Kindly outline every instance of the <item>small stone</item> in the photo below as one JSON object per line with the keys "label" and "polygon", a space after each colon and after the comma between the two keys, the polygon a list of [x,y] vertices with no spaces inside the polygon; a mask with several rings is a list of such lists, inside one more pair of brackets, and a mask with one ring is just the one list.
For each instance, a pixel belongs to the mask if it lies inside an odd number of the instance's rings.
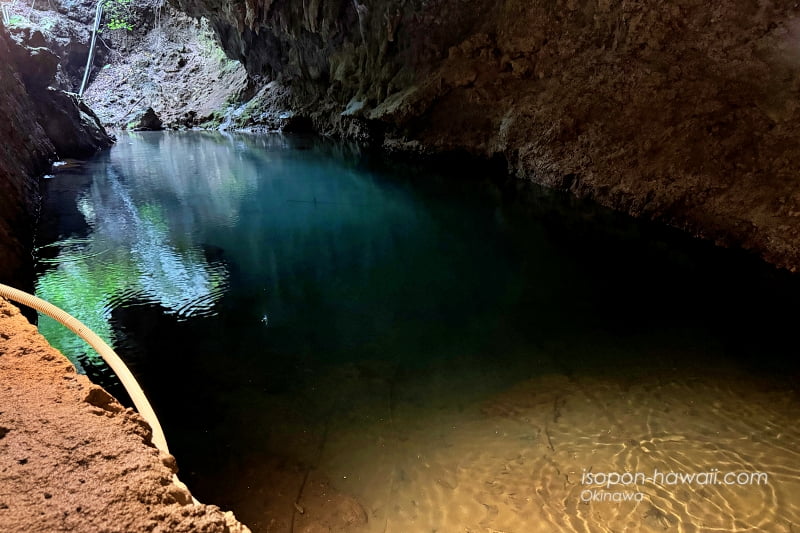
{"label": "small stone", "polygon": [[178,472],[178,468],[176,460],[174,456],[168,453],[160,452],[160,459],[163,465],[165,466],[174,474]]}
{"label": "small stone", "polygon": [[83,402],[107,411],[116,413],[122,411],[123,407],[107,392],[102,388],[92,384]]}
{"label": "small stone", "polygon": [[168,487],[165,500],[168,502],[173,501],[178,503],[181,505],[187,505],[191,503],[192,499],[191,495],[187,490],[182,488],[175,485]]}

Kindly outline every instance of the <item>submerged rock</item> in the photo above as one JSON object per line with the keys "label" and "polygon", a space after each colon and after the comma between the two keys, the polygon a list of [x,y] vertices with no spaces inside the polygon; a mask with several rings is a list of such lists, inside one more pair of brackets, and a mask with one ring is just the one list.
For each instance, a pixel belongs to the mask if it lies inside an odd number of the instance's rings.
{"label": "submerged rock", "polygon": [[128,128],[134,131],[157,131],[163,129],[163,123],[159,117],[151,107],[148,107],[147,109],[137,114],[131,122],[129,123]]}

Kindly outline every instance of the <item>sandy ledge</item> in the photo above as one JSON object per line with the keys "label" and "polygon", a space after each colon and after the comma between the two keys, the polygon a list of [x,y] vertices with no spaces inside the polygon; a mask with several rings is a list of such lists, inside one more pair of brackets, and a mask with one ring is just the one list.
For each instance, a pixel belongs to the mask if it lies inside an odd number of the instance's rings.
{"label": "sandy ledge", "polygon": [[0,531],[5,533],[22,532],[26,533],[67,531],[94,532],[166,532],[249,533],[250,529],[237,521],[232,512],[224,512],[214,505],[193,504],[190,493],[171,482],[177,469],[175,458],[161,453],[152,444],[150,426],[133,410],[124,408],[111,396],[84,376],[77,374],[72,364],[48,343],[14,306],[0,298]]}

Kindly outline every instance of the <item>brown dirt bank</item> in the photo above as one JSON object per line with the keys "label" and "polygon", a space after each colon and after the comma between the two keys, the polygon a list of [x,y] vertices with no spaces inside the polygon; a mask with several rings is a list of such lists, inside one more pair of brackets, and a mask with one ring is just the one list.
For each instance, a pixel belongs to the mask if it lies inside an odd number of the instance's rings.
{"label": "brown dirt bank", "polygon": [[172,478],[177,469],[174,457],[162,454],[150,443],[151,429],[137,413],[123,407],[102,389],[92,384],[86,376],[76,374],[73,365],[47,342],[13,305],[0,298],[0,531],[25,533],[66,531],[95,532],[173,532],[248,533],[249,529],[238,522],[230,511],[225,513],[215,506],[192,503],[191,494],[172,483]]}

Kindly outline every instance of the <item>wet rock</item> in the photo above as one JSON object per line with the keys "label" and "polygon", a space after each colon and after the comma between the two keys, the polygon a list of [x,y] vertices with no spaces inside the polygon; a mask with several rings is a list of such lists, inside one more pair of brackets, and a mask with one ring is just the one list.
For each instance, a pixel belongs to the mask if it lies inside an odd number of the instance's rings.
{"label": "wet rock", "polygon": [[699,0],[624,2],[548,2],[472,0],[333,0],[325,2],[275,2],[271,0],[247,0],[243,5],[227,0],[172,0],[189,15],[208,17],[229,57],[239,57],[253,80],[269,80],[286,88],[281,98],[264,98],[252,115],[268,125],[278,110],[309,118],[322,133],[382,142],[384,147],[430,153],[461,150],[487,158],[503,158],[512,174],[642,217],[658,220],[717,242],[751,249],[777,265],[800,270],[800,190],[794,177],[800,164],[797,35],[800,30],[796,5],[784,2],[760,11],[744,0],[725,0],[712,6]]}
{"label": "wet rock", "polygon": [[30,34],[26,43],[25,44],[30,47],[35,48],[42,47],[46,47],[48,43],[47,40],[42,32],[38,30],[33,30]]}
{"label": "wet rock", "polygon": [[[38,192],[37,182],[29,178],[48,170],[50,158],[55,157],[55,148],[36,119],[37,113],[32,101],[13,61],[0,61],[0,139],[0,214],[0,258],[0,282],[14,285],[23,288],[32,288],[32,261],[28,248],[32,242],[33,213]],[[18,45],[8,38],[0,20],[0,57],[9,58],[21,51],[15,49]]]}
{"label": "wet rock", "polygon": [[313,124],[310,118],[305,116],[292,115],[284,119],[280,128],[283,131],[289,133],[308,133],[313,131]]}
{"label": "wet rock", "polygon": [[147,109],[137,114],[128,126],[128,127],[134,131],[157,131],[163,129],[163,125],[161,120],[152,108],[148,107]]}
{"label": "wet rock", "polygon": [[[59,58],[56,79],[51,84],[66,91],[77,91],[82,78],[91,37],[90,26],[82,22],[82,10],[75,8],[68,12],[69,16],[47,8],[58,5],[58,0],[49,2],[34,4],[35,10],[26,6],[25,11],[16,13],[40,24],[44,31],[35,27],[17,26],[11,28],[12,37],[19,43],[32,48],[47,48]],[[102,64],[109,51],[105,46],[97,46],[95,64]],[[91,11],[91,21],[94,19],[95,3],[90,8],[87,2],[87,13]]]}
{"label": "wet rock", "polygon": [[40,114],[40,121],[45,131],[52,141],[60,158],[82,158],[87,157],[95,153],[100,149],[111,146],[113,142],[92,110],[73,93],[67,93],[57,89],[49,88],[42,99],[37,104]]}
{"label": "wet rock", "polygon": [[55,3],[57,11],[63,14],[68,15],[72,18],[87,24],[91,24],[94,20],[96,6],[96,2],[93,0],[56,0]]}
{"label": "wet rock", "polygon": [[43,47],[32,48],[24,46],[12,47],[15,52],[15,61],[26,87],[30,90],[40,90],[46,88],[54,82],[58,68],[60,58],[48,49]]}
{"label": "wet rock", "polygon": [[231,103],[240,101],[239,95],[246,90],[248,81],[245,70],[238,62],[228,59],[218,47],[206,21],[190,18],[171,7],[169,3],[148,7],[154,0],[145,0],[144,4],[136,1],[134,10],[159,13],[159,21],[151,26],[141,26],[128,35],[128,48],[121,54],[109,54],[107,63],[97,70],[83,96],[105,124],[127,129],[133,113],[149,106],[156,110],[164,128],[176,129],[196,127],[206,122],[212,123],[212,114],[225,114]]}
{"label": "wet rock", "polygon": [[[0,127],[0,168],[0,258],[0,281],[28,290],[32,290],[32,269],[30,249],[32,242],[33,215],[36,211],[38,192],[37,177],[49,169],[51,162],[57,158],[86,156],[113,143],[90,109],[74,96],[52,88],[58,63],[58,56],[44,48],[23,46],[11,37],[0,22],[0,57],[8,59],[0,63]],[[31,40],[40,39],[34,35]]]}
{"label": "wet rock", "polygon": [[[42,47],[33,48],[17,42],[10,47],[14,63],[36,108],[39,123],[53,144],[60,159],[88,157],[100,149],[110,146],[113,142],[92,110],[74,94],[55,88],[60,58],[48,48]],[[34,32],[28,40],[33,41],[39,40],[36,36],[38,32]]]}

